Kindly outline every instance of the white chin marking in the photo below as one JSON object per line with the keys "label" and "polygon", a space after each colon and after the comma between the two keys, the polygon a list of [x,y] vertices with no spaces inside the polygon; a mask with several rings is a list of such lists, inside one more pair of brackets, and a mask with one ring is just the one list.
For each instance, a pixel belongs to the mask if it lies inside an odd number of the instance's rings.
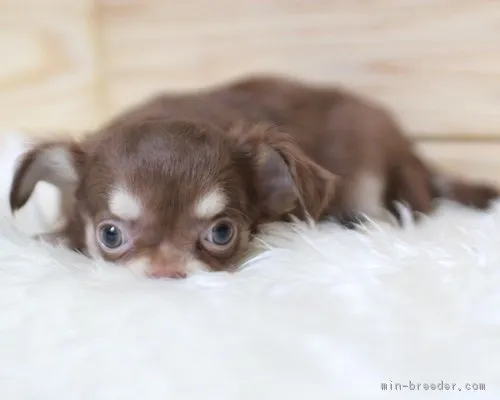
{"label": "white chin marking", "polygon": [[198,199],[198,200],[195,204],[194,212],[196,216],[201,219],[208,219],[213,217],[223,211],[227,204],[227,197],[220,188],[216,187]]}
{"label": "white chin marking", "polygon": [[109,199],[109,208],[112,213],[118,217],[124,220],[134,220],[139,218],[141,214],[142,210],[142,206],[138,198],[129,191],[123,186],[119,186],[112,189]]}
{"label": "white chin marking", "polygon": [[184,267],[186,272],[189,274],[198,272],[207,271],[209,270],[208,266],[206,265],[202,262],[195,258],[191,257],[190,257],[185,260],[185,262]]}
{"label": "white chin marking", "polygon": [[138,275],[143,275],[147,276],[151,274],[152,270],[152,268],[151,264],[148,259],[142,257],[140,258],[134,259],[123,264],[124,266],[130,270],[133,274]]}

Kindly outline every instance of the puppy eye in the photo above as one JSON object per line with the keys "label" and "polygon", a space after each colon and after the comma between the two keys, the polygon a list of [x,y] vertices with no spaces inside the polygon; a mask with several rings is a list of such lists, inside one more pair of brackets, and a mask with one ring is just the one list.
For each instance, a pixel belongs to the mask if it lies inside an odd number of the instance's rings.
{"label": "puppy eye", "polygon": [[105,221],[98,225],[97,230],[97,235],[99,243],[105,250],[110,250],[115,251],[120,250],[127,244],[128,240],[126,233],[123,227],[116,223]]}
{"label": "puppy eye", "polygon": [[223,221],[216,224],[212,227],[211,232],[211,241],[215,244],[219,246],[223,246],[230,242],[233,236],[233,229],[231,224],[227,221]]}
{"label": "puppy eye", "polygon": [[216,221],[206,230],[202,240],[204,247],[210,250],[219,251],[224,250],[230,247],[233,243],[236,237],[237,228],[234,222],[227,218],[223,218]]}
{"label": "puppy eye", "polygon": [[103,244],[107,247],[111,249],[115,249],[119,247],[123,244],[123,234],[117,226],[110,224],[106,224],[101,227],[100,232],[100,239]]}

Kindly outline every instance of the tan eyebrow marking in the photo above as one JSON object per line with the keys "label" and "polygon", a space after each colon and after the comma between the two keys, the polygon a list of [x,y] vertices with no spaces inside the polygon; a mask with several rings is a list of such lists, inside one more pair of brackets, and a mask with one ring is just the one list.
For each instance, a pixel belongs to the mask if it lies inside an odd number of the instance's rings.
{"label": "tan eyebrow marking", "polygon": [[109,198],[109,207],[110,211],[118,217],[125,220],[133,220],[139,218],[142,212],[142,206],[138,198],[123,186],[120,186],[113,188]]}
{"label": "tan eyebrow marking", "polygon": [[219,187],[216,187],[210,191],[206,194],[201,197],[195,204],[194,212],[197,217],[206,219],[211,218],[223,211],[227,205],[228,200],[225,194]]}

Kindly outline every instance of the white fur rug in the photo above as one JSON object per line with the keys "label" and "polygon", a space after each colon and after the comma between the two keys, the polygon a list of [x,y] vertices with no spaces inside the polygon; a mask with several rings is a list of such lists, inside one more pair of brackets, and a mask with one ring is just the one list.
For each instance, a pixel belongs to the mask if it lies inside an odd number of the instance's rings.
{"label": "white fur rug", "polygon": [[[416,227],[410,225],[404,230],[383,226],[371,226],[368,232],[345,231],[330,223],[311,230],[303,226],[274,225],[260,243],[270,247],[238,274],[204,273],[181,281],[149,280],[113,266],[95,263],[70,252],[33,242],[17,229],[33,232],[50,222],[50,209],[40,211],[41,205],[53,205],[55,194],[45,187],[40,188],[34,201],[13,224],[5,201],[14,157],[21,151],[19,135],[3,139],[0,157],[1,210],[5,220],[0,224],[0,399],[24,399],[159,399],[232,399],[387,399],[391,398],[446,399],[500,399],[500,207],[486,215],[445,204],[436,215]],[[468,390],[467,384],[486,385],[482,390]]]}

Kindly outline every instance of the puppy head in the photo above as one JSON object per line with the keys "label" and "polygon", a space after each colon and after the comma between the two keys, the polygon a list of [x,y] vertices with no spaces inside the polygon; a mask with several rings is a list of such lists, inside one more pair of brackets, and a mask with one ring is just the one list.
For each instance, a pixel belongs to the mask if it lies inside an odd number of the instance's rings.
{"label": "puppy head", "polygon": [[181,277],[195,269],[226,270],[234,267],[247,250],[251,234],[261,223],[279,219],[289,213],[319,217],[331,202],[334,192],[335,177],[314,163],[294,145],[288,136],[262,128],[227,133],[211,126],[195,123],[156,120],[135,124],[122,124],[90,137],[82,143],[49,142],[36,147],[22,157],[15,174],[10,197],[12,210],[16,210],[25,204],[38,181],[43,180],[58,186],[63,193],[66,224],[59,236],[71,247],[82,251],[94,258],[100,258],[131,267],[144,266],[151,276]]}

